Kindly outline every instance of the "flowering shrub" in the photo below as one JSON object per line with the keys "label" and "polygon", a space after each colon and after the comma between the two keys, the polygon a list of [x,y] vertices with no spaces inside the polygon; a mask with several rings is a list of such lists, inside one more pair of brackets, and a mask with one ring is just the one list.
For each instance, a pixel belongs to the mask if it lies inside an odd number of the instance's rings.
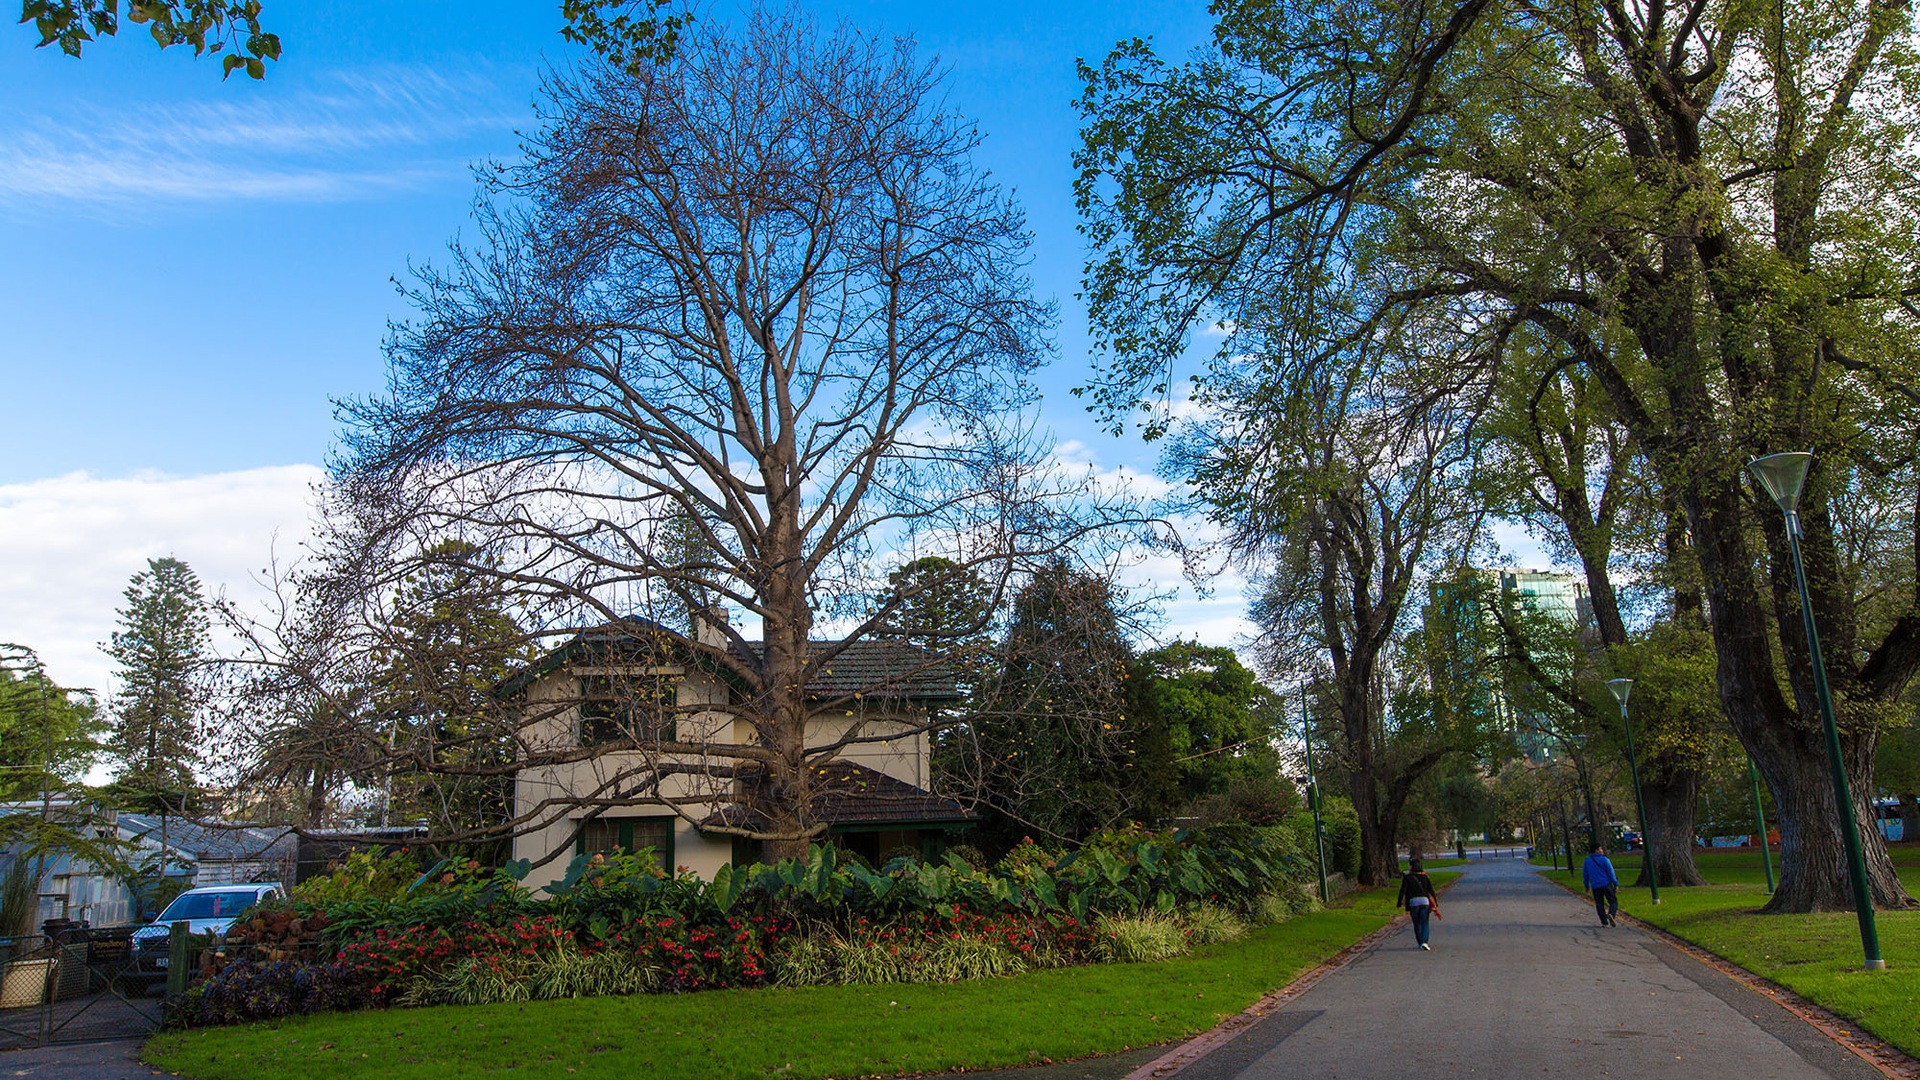
{"label": "flowering shrub", "polygon": [[[931,981],[983,977],[1045,967],[1178,954],[1192,940],[1219,940],[1239,931],[1239,915],[1261,917],[1303,880],[1298,850],[1283,831],[1222,827],[1195,833],[1112,832],[1061,856],[1026,841],[992,869],[953,855],[937,865],[896,857],[877,870],[823,847],[774,865],[722,869],[709,880],[664,872],[649,853],[578,858],[540,897],[521,886],[526,862],[492,870],[470,861],[441,863],[389,897],[374,889],[332,904],[295,899],[244,924],[255,954],[204,979],[175,1009],[182,1024],[224,1023],[326,1008],[515,1000],[648,991],[678,992],[784,983]],[[348,877],[303,895],[321,897],[369,874],[391,876],[394,866],[371,860],[344,868]]]}

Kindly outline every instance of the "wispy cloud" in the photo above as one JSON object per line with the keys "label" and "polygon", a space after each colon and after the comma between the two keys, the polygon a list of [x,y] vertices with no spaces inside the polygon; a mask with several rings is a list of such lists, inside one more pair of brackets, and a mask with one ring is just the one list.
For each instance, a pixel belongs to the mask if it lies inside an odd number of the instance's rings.
{"label": "wispy cloud", "polygon": [[95,206],[173,201],[258,200],[324,201],[376,197],[389,192],[465,180],[467,163],[506,144],[514,125],[527,120],[523,79],[477,70],[453,73],[391,69],[337,75],[320,88],[282,96],[158,106],[132,113],[81,103],[52,115],[0,117],[0,201],[18,204],[58,200]]}

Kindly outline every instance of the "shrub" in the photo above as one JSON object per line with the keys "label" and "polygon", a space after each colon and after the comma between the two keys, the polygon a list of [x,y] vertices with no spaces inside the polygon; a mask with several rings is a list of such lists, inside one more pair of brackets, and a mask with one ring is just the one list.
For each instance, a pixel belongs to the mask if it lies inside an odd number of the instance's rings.
{"label": "shrub", "polygon": [[1103,959],[1118,963],[1152,962],[1182,955],[1188,951],[1189,943],[1184,931],[1176,921],[1169,917],[1157,915],[1107,916],[1098,920],[1096,926],[1103,936],[1102,945]]}
{"label": "shrub", "polygon": [[1247,933],[1248,925],[1235,913],[1223,907],[1208,904],[1198,906],[1186,912],[1182,920],[1189,942],[1194,945],[1204,945],[1239,939]]}
{"label": "shrub", "polygon": [[405,849],[390,849],[383,852],[353,850],[330,867],[330,873],[297,884],[290,891],[291,898],[297,902],[321,908],[363,900],[393,901],[400,898],[420,876],[422,868],[418,860]]}
{"label": "shrub", "polygon": [[960,843],[949,846],[946,850],[946,854],[960,859],[972,867],[983,869],[990,867],[992,863],[980,849],[970,844]]}
{"label": "shrub", "polygon": [[1352,877],[1358,874],[1361,856],[1361,836],[1358,816],[1349,800],[1336,796],[1323,796],[1322,816],[1328,848],[1327,856],[1329,873],[1342,873]]}
{"label": "shrub", "polygon": [[794,936],[772,960],[775,983],[782,986],[797,987],[829,984],[833,981],[835,970],[833,946],[829,936]]}
{"label": "shrub", "polygon": [[167,1003],[168,1026],[203,1026],[358,1008],[368,1001],[358,972],[348,965],[337,963],[317,964],[283,960],[264,964],[243,960],[228,963],[218,972]]}

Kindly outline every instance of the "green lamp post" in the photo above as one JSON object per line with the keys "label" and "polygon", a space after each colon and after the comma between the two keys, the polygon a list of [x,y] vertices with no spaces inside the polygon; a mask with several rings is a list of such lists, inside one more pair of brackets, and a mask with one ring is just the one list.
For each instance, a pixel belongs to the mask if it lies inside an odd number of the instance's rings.
{"label": "green lamp post", "polygon": [[1775,880],[1771,862],[1766,822],[1756,766],[1750,754],[1747,761],[1747,767],[1750,783],[1766,881],[1766,892],[1771,895],[1775,890]]}
{"label": "green lamp post", "polygon": [[1824,727],[1838,817],[1849,863],[1851,883],[1867,970],[1885,970],[1879,947],[1872,898],[1867,880],[1863,851],[1813,612],[1801,552],[1801,525],[1796,509],[1813,456],[1807,452],[1789,452],[1764,456],[1749,462],[1748,467],[1784,515],[1793,568],[1797,584],[1816,697]]}
{"label": "green lamp post", "polygon": [[1321,805],[1314,768],[1311,741],[1311,713],[1308,704],[1308,688],[1303,684],[1301,690],[1303,713],[1303,734],[1307,771],[1306,783],[1309,801],[1314,819],[1315,842],[1321,899],[1323,904],[1332,902],[1326,860],[1326,849]]}
{"label": "green lamp post", "polygon": [[1635,799],[1641,840],[1643,865],[1650,889],[1650,902],[1655,905],[1660,904],[1653,844],[1646,822],[1642,792],[1637,770],[1637,759],[1628,709],[1628,701],[1633,681],[1629,678],[1617,678],[1608,681],[1606,685],[1618,701],[1627,741],[1627,753]]}

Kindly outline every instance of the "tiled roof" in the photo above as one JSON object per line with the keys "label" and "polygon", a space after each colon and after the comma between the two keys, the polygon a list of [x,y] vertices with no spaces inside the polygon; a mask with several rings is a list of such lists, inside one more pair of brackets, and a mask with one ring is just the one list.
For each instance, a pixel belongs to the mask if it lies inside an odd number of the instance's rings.
{"label": "tiled roof", "polygon": [[[974,821],[978,816],[955,802],[898,779],[851,762],[835,761],[811,767],[815,773],[808,809],[810,819],[839,826],[880,825],[955,824]],[[708,816],[699,824],[704,828],[719,826],[765,828],[770,822],[762,812],[741,804],[731,804]]]}
{"label": "tiled roof", "polygon": [[[812,699],[835,699],[855,696],[924,701],[955,700],[960,696],[954,671],[935,654],[904,642],[863,638],[852,642],[815,641],[809,644],[810,660],[815,666],[807,691]],[[659,655],[666,650],[694,651],[683,634],[647,620],[633,619],[610,627],[579,633],[495,687],[498,695],[509,696],[519,693],[540,676],[574,663],[606,663],[615,656]],[[756,658],[762,643],[752,642],[746,647]]]}

